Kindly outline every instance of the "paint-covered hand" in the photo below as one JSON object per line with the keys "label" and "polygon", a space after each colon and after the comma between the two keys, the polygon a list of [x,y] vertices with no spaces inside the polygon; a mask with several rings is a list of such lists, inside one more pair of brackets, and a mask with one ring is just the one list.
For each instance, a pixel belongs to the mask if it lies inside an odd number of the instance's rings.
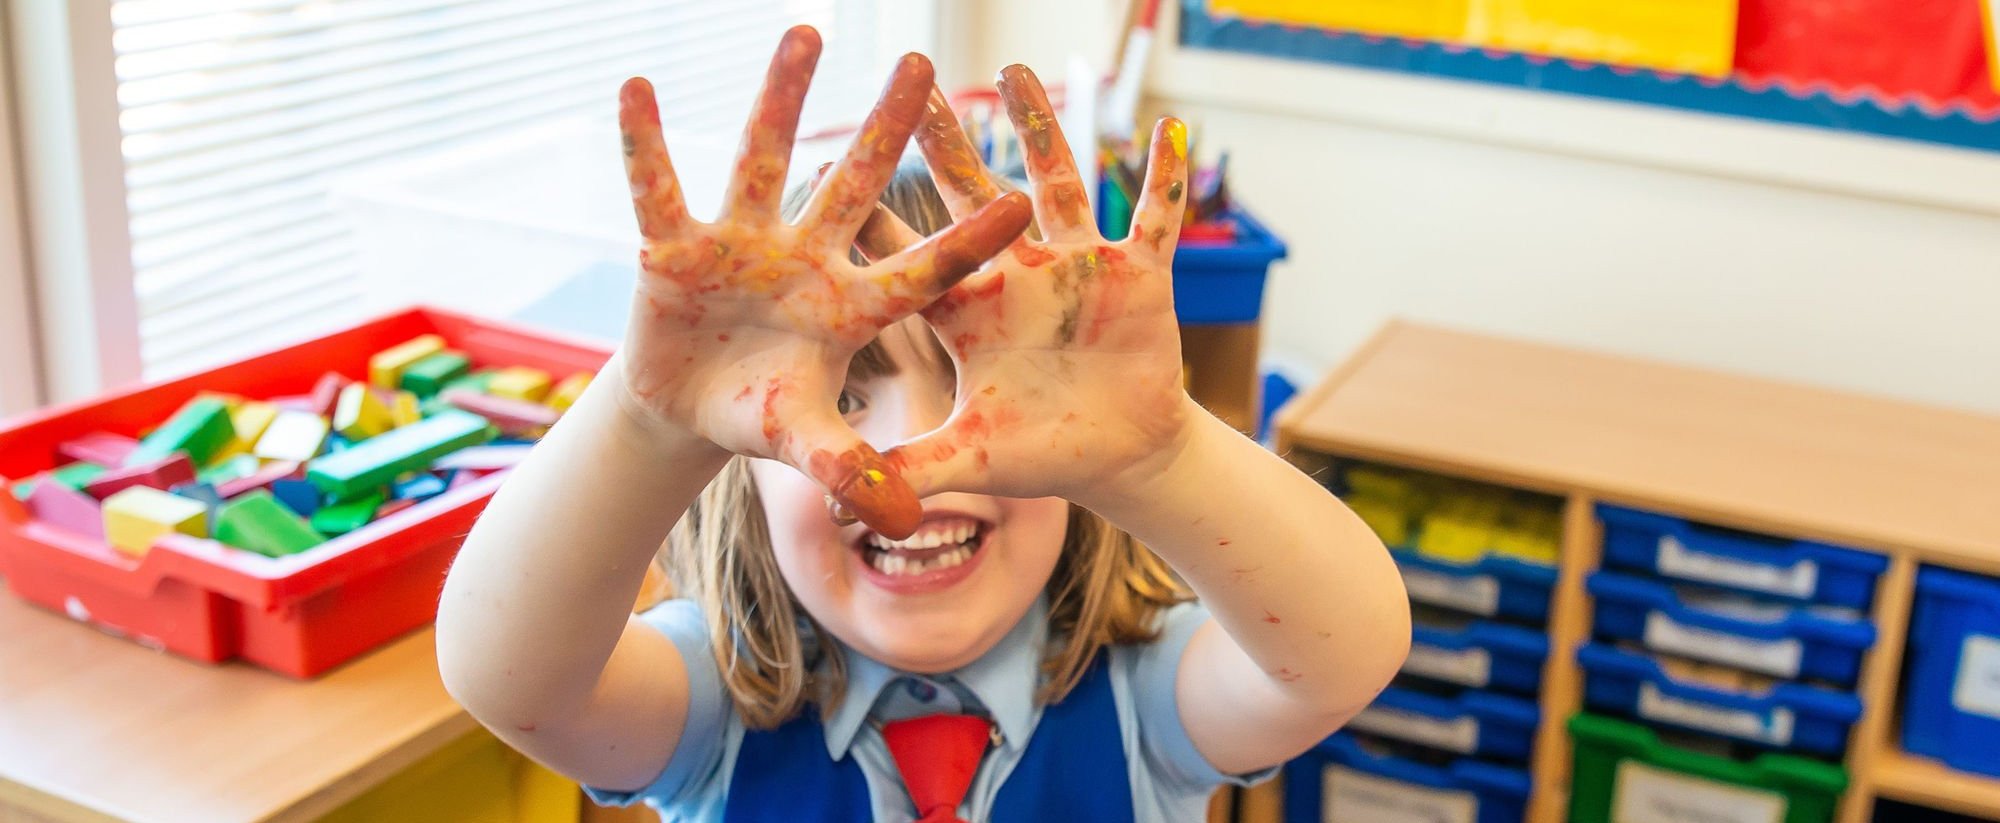
{"label": "paint-covered hand", "polygon": [[[953,489],[1017,497],[1062,496],[1076,501],[1114,492],[1164,465],[1185,442],[1191,415],[1199,412],[1183,390],[1178,328],[1173,310],[1170,266],[1184,208],[1186,129],[1177,119],[1165,118],[1155,128],[1148,171],[1129,237],[1107,242],[1095,226],[1076,166],[1041,85],[1027,68],[1016,65],[1002,71],[999,86],[1025,155],[1041,242],[1022,237],[924,311],[958,368],[954,414],[937,430],[891,451],[890,458],[921,495]],[[917,139],[953,216],[964,220],[1000,196],[942,96],[934,91]],[[871,258],[896,253],[918,238],[885,210],[878,210],[857,241]]]}
{"label": "paint-covered hand", "polygon": [[641,415],[689,431],[735,453],[781,460],[809,474],[842,504],[883,533],[897,537],[913,531],[921,514],[912,488],[835,411],[849,358],[886,326],[927,304],[1021,233],[1030,215],[1025,197],[997,200],[950,229],[865,267],[854,265],[848,253],[922,114],[933,71],[922,55],[904,56],[845,157],[829,171],[796,223],[785,223],[779,212],[800,110],[821,47],[817,32],[801,25],[784,36],[752,114],[718,221],[703,224],[690,218],[664,145],[653,88],[643,79],[628,80],[621,93],[620,120],[629,177],[644,244],[632,318],[620,356],[627,405]]}

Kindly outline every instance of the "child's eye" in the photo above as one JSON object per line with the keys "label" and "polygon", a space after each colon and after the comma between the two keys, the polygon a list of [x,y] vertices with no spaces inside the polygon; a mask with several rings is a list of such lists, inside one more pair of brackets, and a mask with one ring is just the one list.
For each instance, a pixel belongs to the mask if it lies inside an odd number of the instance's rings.
{"label": "child's eye", "polygon": [[867,401],[858,393],[850,389],[844,389],[837,399],[836,406],[838,413],[845,416],[859,412],[867,407]]}

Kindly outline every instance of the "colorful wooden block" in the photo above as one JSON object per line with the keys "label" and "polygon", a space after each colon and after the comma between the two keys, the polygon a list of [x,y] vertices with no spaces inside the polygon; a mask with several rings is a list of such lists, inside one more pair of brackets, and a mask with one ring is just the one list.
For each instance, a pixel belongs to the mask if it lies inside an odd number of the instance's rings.
{"label": "colorful wooden block", "polygon": [[393,426],[398,427],[410,425],[423,419],[419,398],[412,392],[397,390],[392,394],[388,405]]}
{"label": "colorful wooden block", "polygon": [[433,474],[422,473],[413,477],[396,482],[392,488],[392,497],[399,500],[406,499],[422,501],[443,493],[447,488],[445,480]]}
{"label": "colorful wooden block", "polygon": [[231,500],[220,508],[214,528],[215,539],[227,545],[272,557],[280,557],[300,552],[325,542],[327,537],[279,502],[267,491],[258,489]]}
{"label": "colorful wooden block", "polygon": [[490,441],[497,432],[485,418],[465,412],[450,411],[356,444],[352,448],[315,459],[307,463],[307,478],[337,500],[349,500],[383,486],[402,474],[427,468],[432,461],[452,451]]}
{"label": "colorful wooden block", "polygon": [[298,461],[270,461],[250,473],[219,484],[218,491],[226,499],[232,499],[238,496],[269,485],[281,479],[294,476],[301,465]]}
{"label": "colorful wooden block", "polygon": [[322,375],[310,393],[311,406],[308,410],[321,417],[331,419],[340,394],[349,381],[338,373],[329,372]]}
{"label": "colorful wooden block", "polygon": [[471,363],[465,355],[455,352],[442,352],[430,355],[411,364],[404,370],[398,387],[422,396],[428,396],[437,393],[448,383],[465,375]]}
{"label": "colorful wooden block", "polygon": [[445,347],[445,340],[436,334],[426,334],[375,354],[369,361],[369,383],[382,388],[398,388],[404,369],[429,356],[442,352]]}
{"label": "colorful wooden block", "polygon": [[295,513],[303,517],[310,517],[322,507],[322,493],[309,481],[302,478],[287,478],[276,480],[270,485],[273,496]]}
{"label": "colorful wooden block", "polygon": [[380,491],[372,491],[350,500],[323,506],[311,516],[311,524],[315,530],[333,536],[342,535],[358,529],[372,521],[386,498]]}
{"label": "colorful wooden block", "polygon": [[587,372],[581,372],[571,375],[560,382],[553,388],[544,402],[560,414],[565,413],[576,401],[594,378],[594,374]]}
{"label": "colorful wooden block", "polygon": [[491,383],[498,374],[498,370],[489,368],[475,371],[447,382],[439,391],[446,391],[456,389],[463,389],[481,393],[489,393]]}
{"label": "colorful wooden block", "polygon": [[50,525],[98,540],[105,538],[102,508],[97,500],[82,492],[67,486],[47,474],[33,481],[33,488],[24,501],[31,516]]}
{"label": "colorful wooden block", "polygon": [[447,390],[443,396],[445,401],[455,407],[488,418],[504,435],[513,436],[536,434],[554,424],[559,416],[553,409],[537,403],[459,390]]}
{"label": "colorful wooden block", "polygon": [[101,466],[124,466],[129,456],[139,447],[139,441],[128,437],[104,432],[97,432],[62,443],[57,448],[58,454],[67,460],[95,464]]}
{"label": "colorful wooden block", "polygon": [[254,455],[242,454],[216,465],[199,471],[196,480],[218,486],[243,477],[254,474],[259,471],[262,461]]}
{"label": "colorful wooden block", "polygon": [[147,486],[132,486],[107,497],[103,503],[103,529],[107,542],[120,552],[142,557],[160,537],[176,532],[195,537],[207,537],[207,506],[203,503]]}
{"label": "colorful wooden block", "polygon": [[489,444],[464,449],[445,455],[432,464],[433,470],[449,470],[470,469],[488,471],[510,468],[524,460],[533,446],[520,444]]}
{"label": "colorful wooden block", "polygon": [[214,485],[197,481],[192,483],[177,484],[169,489],[172,494],[201,502],[208,508],[209,523],[213,523],[216,511],[226,500]]}
{"label": "colorful wooden block", "polygon": [[83,491],[102,501],[128,488],[142,486],[163,491],[177,484],[197,480],[196,469],[184,452],[176,452],[152,462],[105,471],[84,486]]}
{"label": "colorful wooden block", "polygon": [[143,439],[128,455],[121,465],[128,466],[151,463],[176,452],[184,452],[195,464],[204,464],[233,438],[234,432],[227,405],[216,396],[197,396],[184,405],[169,420]]}
{"label": "colorful wooden block", "polygon": [[548,395],[551,385],[551,376],[543,370],[520,366],[502,368],[492,379],[488,385],[487,394],[530,402],[539,403]]}
{"label": "colorful wooden block", "polygon": [[317,456],[329,433],[327,420],[312,412],[285,410],[277,415],[257,442],[253,452],[256,456],[267,459],[296,461],[303,462]]}
{"label": "colorful wooden block", "polygon": [[77,462],[67,464],[52,471],[44,473],[16,482],[13,487],[13,496],[18,500],[25,500],[38,479],[43,476],[51,477],[69,488],[80,491],[90,482],[108,471],[104,466],[92,463]]}
{"label": "colorful wooden block", "polygon": [[337,401],[332,427],[344,437],[354,441],[364,440],[382,433],[393,427],[389,409],[367,384],[353,383],[343,388]]}
{"label": "colorful wooden block", "polygon": [[272,403],[257,401],[246,401],[235,408],[231,413],[231,420],[235,433],[235,441],[243,445],[245,452],[251,448],[268,428],[279,412],[279,407]]}
{"label": "colorful wooden block", "polygon": [[418,501],[411,499],[397,499],[385,502],[376,512],[376,520],[382,520],[414,506]]}

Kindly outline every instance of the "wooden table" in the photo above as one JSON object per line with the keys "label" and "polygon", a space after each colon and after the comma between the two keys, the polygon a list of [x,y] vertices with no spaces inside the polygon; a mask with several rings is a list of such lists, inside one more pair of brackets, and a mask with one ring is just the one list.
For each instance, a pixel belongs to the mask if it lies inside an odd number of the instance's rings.
{"label": "wooden table", "polygon": [[476,724],[446,695],[437,672],[430,629],[419,631],[314,681],[301,682],[243,665],[208,666],[147,649],[128,640],[110,637],[7,595],[0,595],[0,820],[125,821],[289,821],[314,819],[473,729]]}
{"label": "wooden table", "polygon": [[1386,327],[1324,382],[1279,413],[1278,448],[1310,471],[1335,458],[1358,459],[1557,495],[1566,501],[1560,569],[1549,622],[1551,653],[1544,675],[1530,820],[1547,823],[1563,819],[1568,788],[1569,742],[1561,724],[1580,707],[1581,681],[1573,653],[1589,633],[1589,606],[1582,579],[1598,565],[1601,540],[1592,507],[1601,500],[1781,536],[1820,539],[1882,553],[1890,559],[1871,613],[1881,637],[1867,656],[1858,690],[1866,706],[1849,742],[1850,786],[1838,818],[1846,823],[1866,821],[1878,796],[2000,820],[2000,779],[1958,772],[1901,752],[1893,722],[1901,704],[1897,686],[1917,567],[1929,563],[2000,575],[2000,418],[1399,322]]}

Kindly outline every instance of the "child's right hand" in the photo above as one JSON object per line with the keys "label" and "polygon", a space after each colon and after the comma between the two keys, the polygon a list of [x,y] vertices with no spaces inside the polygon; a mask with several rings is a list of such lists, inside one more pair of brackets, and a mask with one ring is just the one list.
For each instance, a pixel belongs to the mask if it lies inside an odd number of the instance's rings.
{"label": "child's right hand", "polygon": [[652,86],[640,77],[627,82],[621,93],[620,118],[626,161],[644,246],[630,325],[620,355],[626,407],[646,421],[684,430],[738,454],[782,460],[812,477],[871,527],[893,538],[913,533],[922,513],[912,488],[835,411],[849,358],[887,326],[925,306],[1017,237],[1029,221],[1028,201],[1017,193],[1001,199],[916,246],[864,268],[850,261],[849,248],[884,187],[923,110],[932,82],[932,67],[920,54],[905,55],[845,157],[828,172],[795,225],[781,220],[779,209],[800,110],[821,45],[816,31],[802,25],[789,31],[779,46],[745,132],[739,158],[718,221],[704,224],[690,218],[664,145]]}

